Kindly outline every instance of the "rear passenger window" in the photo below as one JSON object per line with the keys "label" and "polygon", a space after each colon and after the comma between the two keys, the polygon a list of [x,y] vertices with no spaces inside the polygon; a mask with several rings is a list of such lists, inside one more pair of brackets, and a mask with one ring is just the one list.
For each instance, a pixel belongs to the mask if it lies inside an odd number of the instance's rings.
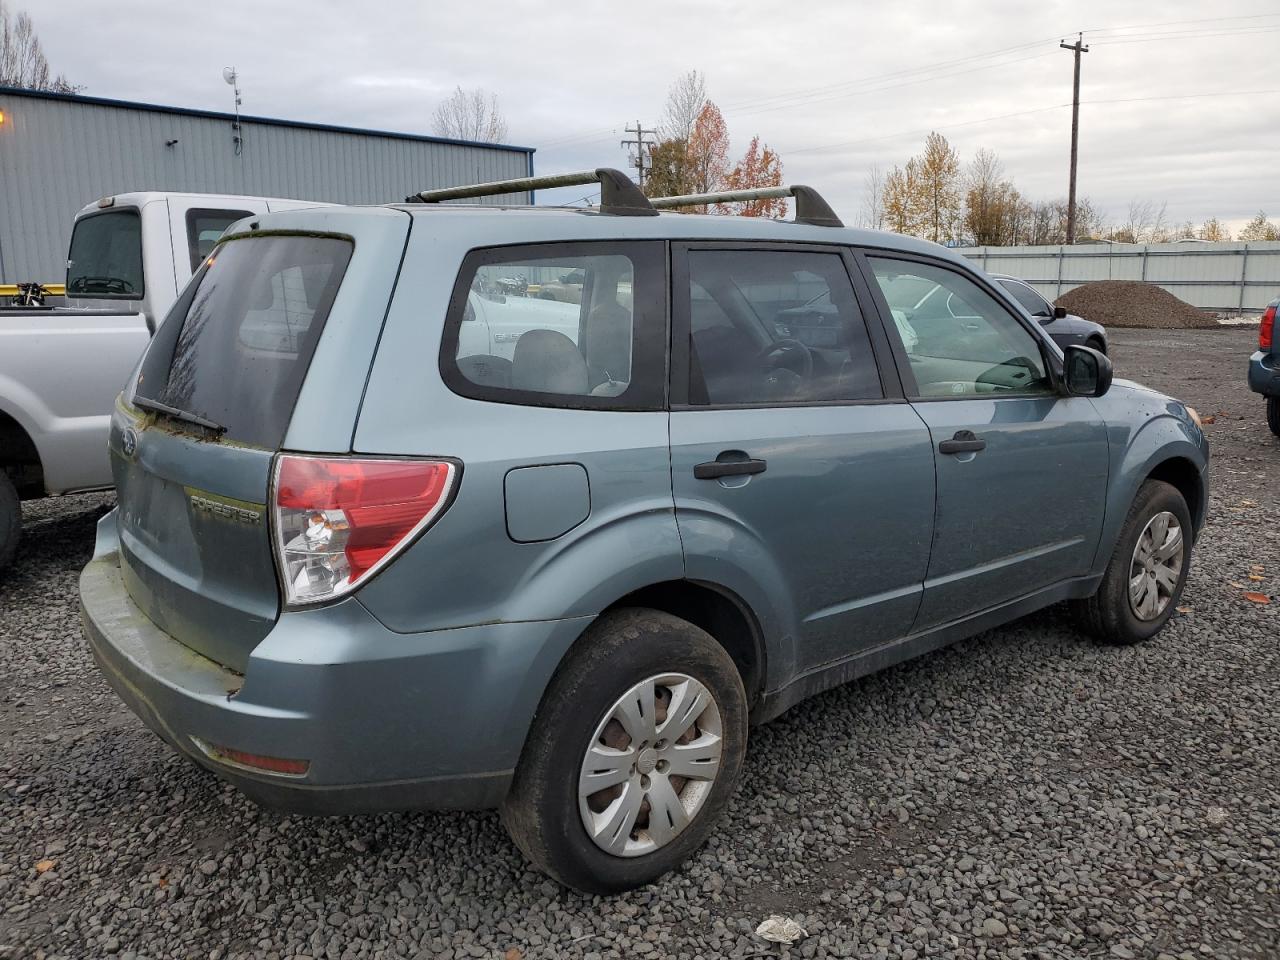
{"label": "rear passenger window", "polygon": [[615,409],[660,408],[663,400],[665,321],[662,291],[665,283],[661,244],[572,243],[474,252],[466,259],[455,292],[441,360],[446,381],[457,392],[478,398],[529,404]]}
{"label": "rear passenger window", "polygon": [[192,273],[196,271],[204,260],[212,251],[216,243],[228,226],[239,220],[252,215],[251,211],[215,209],[189,209],[186,215],[188,238],[188,249]]}
{"label": "rear passenger window", "polygon": [[728,405],[852,401],[882,398],[884,394],[868,335],[842,256],[836,253],[760,250],[694,250],[688,254],[690,331],[690,401],[697,404]]}

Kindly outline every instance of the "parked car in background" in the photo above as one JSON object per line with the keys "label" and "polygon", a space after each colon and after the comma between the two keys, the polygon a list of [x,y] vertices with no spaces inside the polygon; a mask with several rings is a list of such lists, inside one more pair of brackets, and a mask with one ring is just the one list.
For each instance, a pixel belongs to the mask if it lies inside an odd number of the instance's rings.
{"label": "parked car in background", "polygon": [[1262,315],[1259,333],[1258,349],[1250,358],[1248,372],[1248,382],[1250,389],[1264,396],[1268,426],[1273,434],[1280,438],[1280,344],[1276,343],[1275,330],[1277,312],[1280,307],[1280,297],[1267,305]]}
{"label": "parked car in background", "polygon": [[1080,345],[1091,347],[1104,354],[1108,353],[1108,342],[1105,329],[1102,325],[1068,313],[1064,307],[1052,305],[1026,281],[1006,275],[993,274],[994,278],[1039,322],[1045,331],[1059,346]]}
{"label": "parked car in background", "polygon": [[[113,412],[109,447],[118,494],[80,581],[84,629],[101,670],[117,692],[167,743],[260,801],[304,811],[343,812],[411,807],[498,808],[514,841],[538,868],[581,891],[614,892],[650,882],[687,859],[712,833],[743,766],[749,724],[766,721],[811,695],[1060,601],[1073,601],[1084,625],[1103,641],[1131,644],[1153,637],[1174,612],[1208,503],[1208,448],[1194,411],[1174,399],[1112,377],[1107,357],[1076,345],[1060,351],[999,286],[957,254],[902,235],[847,229],[811,189],[794,187],[797,222],[700,215],[662,215],[621,172],[601,169],[602,204],[593,210],[471,207],[432,201],[512,192],[511,182],[418,195],[427,203],[271,213],[222,240],[159,330]],[[500,295],[489,280],[540,270],[584,274],[580,305]]]}
{"label": "parked car in background", "polygon": [[0,570],[14,558],[21,530],[21,500],[106,488],[112,484],[106,444],[112,406],[156,326],[229,224],[252,214],[315,205],[298,201],[214,195],[166,193],[129,193],[104,198],[77,213],[68,254],[65,306],[0,308],[0,534]]}

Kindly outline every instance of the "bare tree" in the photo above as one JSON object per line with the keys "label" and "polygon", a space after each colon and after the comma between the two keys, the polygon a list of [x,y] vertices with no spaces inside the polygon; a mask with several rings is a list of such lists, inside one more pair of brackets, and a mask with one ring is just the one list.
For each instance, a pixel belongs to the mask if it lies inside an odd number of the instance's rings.
{"label": "bare tree", "polygon": [[1158,242],[1165,239],[1168,232],[1166,220],[1167,202],[1161,202],[1158,206],[1151,200],[1135,200],[1130,202],[1125,221],[1114,233],[1113,239],[1123,242],[1140,243]]}
{"label": "bare tree", "polygon": [[501,112],[496,95],[482,89],[464,90],[460,85],[449,97],[436,107],[433,117],[433,130],[437,135],[458,139],[486,142],[499,142],[505,140],[507,133],[507,123]]}
{"label": "bare tree", "polygon": [[12,15],[4,0],[0,0],[0,85],[73,94],[80,88],[73,85],[61,74],[53,76],[30,17],[23,10]]}
{"label": "bare tree", "polygon": [[681,75],[670,87],[662,121],[658,130],[661,140],[678,140],[688,143],[693,135],[695,126],[707,102],[706,76],[695,69]]}
{"label": "bare tree", "polygon": [[885,175],[879,165],[872,165],[864,177],[864,192],[859,217],[860,225],[869,229],[881,230],[885,228],[885,210],[884,203]]}

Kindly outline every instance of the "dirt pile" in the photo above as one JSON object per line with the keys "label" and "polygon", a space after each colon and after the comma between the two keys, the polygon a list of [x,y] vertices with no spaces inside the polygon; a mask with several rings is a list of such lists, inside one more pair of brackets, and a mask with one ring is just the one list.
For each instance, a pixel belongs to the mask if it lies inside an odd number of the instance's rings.
{"label": "dirt pile", "polygon": [[1059,297],[1056,302],[1071,313],[1106,326],[1167,329],[1210,328],[1220,326],[1213,317],[1184,302],[1160,287],[1146,282],[1109,280],[1084,284]]}

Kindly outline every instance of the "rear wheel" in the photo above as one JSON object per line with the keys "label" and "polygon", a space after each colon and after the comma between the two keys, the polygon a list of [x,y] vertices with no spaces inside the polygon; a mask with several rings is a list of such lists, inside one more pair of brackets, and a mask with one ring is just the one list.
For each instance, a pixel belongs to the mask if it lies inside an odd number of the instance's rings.
{"label": "rear wheel", "polygon": [[588,893],[614,893],[647,884],[681,864],[705,842],[733,791],[745,753],[747,705],[740,675],[728,654],[707,632],[658,610],[634,609],[607,614],[591,627],[557,672],[536,715],[511,791],[502,808],[502,819],[514,841],[535,866],[567,885]]}
{"label": "rear wheel", "polygon": [[1280,397],[1275,396],[1267,397],[1267,417],[1268,425],[1273,435],[1280,437]]}
{"label": "rear wheel", "polygon": [[1083,626],[1102,641],[1119,644],[1134,644],[1153,637],[1171,617],[1182,592],[1190,565],[1192,522],[1187,504],[1178,490],[1166,482],[1148,480],[1140,489],[1129,512],[1098,590],[1092,597],[1076,602],[1075,608]]}
{"label": "rear wheel", "polygon": [[15,554],[20,536],[22,519],[20,502],[16,491],[8,475],[0,469],[0,571],[8,566]]}

